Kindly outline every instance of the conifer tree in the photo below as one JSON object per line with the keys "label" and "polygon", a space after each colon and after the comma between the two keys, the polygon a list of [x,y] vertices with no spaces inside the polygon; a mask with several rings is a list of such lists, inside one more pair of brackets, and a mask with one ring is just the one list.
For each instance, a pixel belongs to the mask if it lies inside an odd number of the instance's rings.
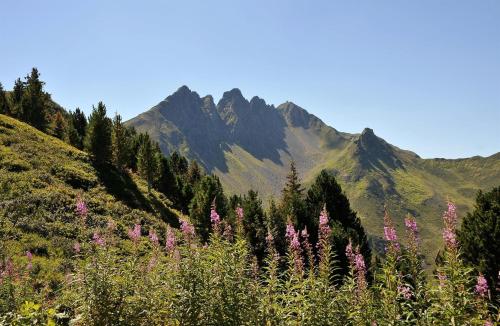
{"label": "conifer tree", "polygon": [[10,107],[7,98],[5,90],[4,91],[3,86],[0,82],[0,114],[10,115]]}
{"label": "conifer tree", "polygon": [[500,186],[486,193],[479,191],[473,211],[468,213],[463,220],[460,230],[458,232],[458,241],[462,251],[462,257],[466,263],[470,264],[485,276],[494,295],[496,288],[495,286],[498,280],[500,269]]}
{"label": "conifer tree", "polygon": [[140,175],[147,181],[148,187],[148,192],[150,192],[154,182],[159,178],[160,170],[161,170],[159,158],[156,152],[153,144],[149,136],[150,135],[145,134],[138,150],[137,159],[137,168]]}
{"label": "conifer tree", "polygon": [[214,198],[218,214],[224,218],[227,214],[227,200],[223,192],[222,186],[218,177],[214,175],[204,175],[195,188],[194,192],[194,196],[189,206],[189,214],[192,222],[195,227],[197,234],[201,237],[202,241],[207,241],[210,233],[211,233],[211,226],[210,211]]}
{"label": "conifer tree", "polygon": [[106,106],[100,101],[96,107],[93,107],[93,110],[90,116],[84,142],[85,150],[91,154],[96,163],[101,164],[111,161],[111,140],[112,122],[106,115]]}
{"label": "conifer tree", "polygon": [[44,93],[43,88],[44,83],[39,79],[40,75],[37,69],[33,68],[30,74],[26,78],[25,90],[24,90],[22,98],[22,112],[21,119],[25,121],[40,130],[45,131],[47,126],[48,119],[47,118],[47,95]]}
{"label": "conifer tree", "polygon": [[[344,250],[350,238],[354,247],[359,246],[360,252],[364,257],[368,268],[371,260],[371,252],[366,234],[361,222],[356,213],[352,210],[348,199],[333,175],[325,170],[322,170],[318,175],[308,191],[306,197],[307,215],[311,217],[319,216],[322,209],[325,207],[330,216],[329,222],[333,232],[331,237],[333,247],[341,268],[340,272],[348,273],[348,261]],[[309,218],[312,223],[308,223],[308,227],[311,231],[311,239],[313,243],[317,241],[318,227],[316,218]]]}
{"label": "conifer tree", "polygon": [[296,228],[300,230],[307,226],[308,217],[306,215],[306,209],[304,199],[304,188],[302,188],[297,170],[294,161],[291,161],[290,165],[290,169],[284,189],[282,191],[282,199],[280,208],[283,214],[287,219],[291,219]]}
{"label": "conifer tree", "polygon": [[265,215],[262,206],[262,202],[259,198],[257,192],[253,190],[249,190],[242,200],[243,216],[243,230],[246,238],[251,247],[252,254],[254,254],[261,263],[266,249],[266,244],[267,228]]}
{"label": "conifer tree", "polygon": [[62,140],[64,140],[66,136],[66,122],[60,111],[57,111],[55,115],[53,116],[53,120],[52,125],[53,123],[52,129],[54,136]]}
{"label": "conifer tree", "polygon": [[130,154],[129,142],[126,134],[126,130],[122,122],[122,118],[119,114],[115,114],[113,121],[112,134],[112,159],[115,166],[120,170],[124,169],[128,161],[128,158]]}
{"label": "conifer tree", "polygon": [[82,140],[86,137],[85,136],[87,125],[87,120],[85,115],[83,111],[78,108],[76,108],[74,112],[71,115],[71,119],[76,130]]}
{"label": "conifer tree", "polygon": [[202,172],[196,160],[193,160],[189,165],[187,176],[188,182],[193,185],[196,185],[197,181],[198,183],[201,178],[202,174]]}
{"label": "conifer tree", "polygon": [[18,119],[22,119],[23,115],[23,108],[22,104],[23,96],[25,90],[25,86],[23,82],[22,82],[20,78],[19,78],[15,80],[14,86],[11,98],[12,102],[11,111],[11,115],[16,118]]}

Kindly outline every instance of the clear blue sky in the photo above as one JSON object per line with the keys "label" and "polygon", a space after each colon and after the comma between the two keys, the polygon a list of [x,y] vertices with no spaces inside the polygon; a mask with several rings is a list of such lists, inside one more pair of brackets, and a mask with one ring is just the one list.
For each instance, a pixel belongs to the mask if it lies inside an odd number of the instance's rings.
{"label": "clear blue sky", "polygon": [[257,95],[276,105],[290,99],[341,131],[358,132],[368,126],[385,139],[399,147],[412,150],[424,157],[463,157],[475,155],[490,155],[500,150],[500,1],[435,1],[311,1],[237,1],[166,1],[38,1],[4,0],[0,7],[0,80],[6,88],[11,88],[16,77],[26,75],[33,65],[38,67],[53,98],[67,109],[81,108],[88,113],[92,105],[103,99],[111,114],[116,110],[127,119],[151,107],[184,84],[202,95],[213,94],[216,100],[225,91],[238,86],[246,97]]}

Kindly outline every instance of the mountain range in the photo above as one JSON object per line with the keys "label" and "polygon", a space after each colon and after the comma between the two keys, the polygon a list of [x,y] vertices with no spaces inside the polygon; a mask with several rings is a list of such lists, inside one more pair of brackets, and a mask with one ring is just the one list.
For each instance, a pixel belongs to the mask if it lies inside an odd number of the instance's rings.
{"label": "mountain range", "polygon": [[227,194],[241,194],[250,189],[256,189],[263,198],[280,195],[292,159],[295,163],[306,187],[323,168],[334,173],[371,236],[373,246],[379,246],[383,227],[383,211],[386,206],[401,233],[404,228],[403,220],[407,213],[415,216],[420,223],[422,244],[427,263],[431,264],[440,247],[441,215],[448,199],[456,202],[462,215],[471,208],[478,189],[487,190],[500,184],[500,153],[487,157],[474,157],[462,159],[423,159],[413,152],[399,148],[378,137],[372,129],[366,128],[359,134],[340,132],[292,102],[287,102],[275,107],[256,96],[247,101],[238,88],[225,92],[216,105],[211,95],[201,97],[186,86],[182,86],[174,93],[150,109],[127,122],[141,132],[146,132],[159,143],[161,149],[166,155],[176,150],[190,159],[197,160],[207,172],[219,175]]}

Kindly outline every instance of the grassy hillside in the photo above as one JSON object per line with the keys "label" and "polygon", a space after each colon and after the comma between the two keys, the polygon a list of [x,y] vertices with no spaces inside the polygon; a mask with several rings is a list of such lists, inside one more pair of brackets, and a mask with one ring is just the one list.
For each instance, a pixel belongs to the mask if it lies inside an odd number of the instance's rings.
{"label": "grassy hillside", "polygon": [[167,224],[178,225],[179,213],[171,208],[171,203],[165,196],[157,192],[147,193],[147,185],[139,178],[132,174],[122,173],[109,166],[98,168],[92,164],[87,154],[55,138],[40,132],[28,125],[0,114],[0,235],[2,239],[0,251],[0,256],[17,256],[21,253],[28,250],[35,254],[35,264],[40,266],[44,273],[57,284],[63,276],[68,262],[67,258],[73,255],[73,246],[78,233],[80,220],[75,212],[77,197],[82,198],[87,204],[89,212],[86,223],[88,233],[82,237],[91,240],[93,228],[104,228],[110,220],[115,223],[119,234],[126,238],[127,229],[135,223],[141,223],[147,229],[152,226],[163,234]]}

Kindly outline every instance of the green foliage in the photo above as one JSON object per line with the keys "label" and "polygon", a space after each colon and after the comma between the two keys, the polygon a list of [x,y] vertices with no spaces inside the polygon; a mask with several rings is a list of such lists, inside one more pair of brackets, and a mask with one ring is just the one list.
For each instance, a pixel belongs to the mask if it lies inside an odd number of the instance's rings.
{"label": "green foliage", "polygon": [[137,155],[137,169],[139,174],[147,181],[148,185],[148,191],[150,191],[153,184],[155,182],[161,177],[161,153],[153,147],[153,145],[148,135],[146,134],[142,137],[142,142],[139,147]]}
{"label": "green foliage", "polygon": [[70,111],[69,115],[70,115],[68,126],[68,135],[69,143],[75,147],[82,150],[84,146],[84,141],[86,132],[87,124],[87,120],[83,111],[82,112],[79,108],[75,108],[77,109],[73,112]]}
{"label": "green foliage", "polygon": [[100,101],[96,107],[94,107],[90,116],[85,136],[84,145],[87,152],[91,154],[96,163],[101,164],[111,161],[112,156],[111,147],[111,142],[112,122],[106,115],[106,106]]}
{"label": "green foliage", "polygon": [[[349,201],[333,174],[323,169],[318,175],[308,190],[306,198],[307,214],[311,217],[319,215],[324,206],[330,214],[330,226],[334,227],[332,239],[334,248],[338,248],[335,253],[335,255],[339,261],[343,274],[347,274],[348,270],[348,260],[343,249],[347,244],[350,238],[354,246],[359,246],[360,250],[367,262],[368,270],[371,259],[371,252],[365,231],[356,213],[351,209]],[[314,218],[310,218],[307,227],[312,236],[311,240],[314,244],[317,238],[318,230],[318,225]]]}
{"label": "green foliage", "polygon": [[250,246],[252,254],[262,263],[266,249],[266,239],[267,231],[266,218],[262,207],[262,203],[258,196],[257,192],[250,190],[244,197],[243,195],[241,206],[244,212],[243,223],[243,231],[247,241]]}
{"label": "green foliage", "polygon": [[30,74],[26,77],[26,81],[22,95],[21,102],[22,112],[21,119],[38,129],[44,131],[46,130],[48,123],[48,95],[43,90],[44,83],[39,79],[40,75],[37,69],[33,68]]}
{"label": "green foliage", "polygon": [[124,126],[120,115],[116,114],[113,120],[112,137],[112,160],[114,165],[119,169],[123,169],[129,162],[131,154],[130,144],[130,140],[127,136],[126,130]]}
{"label": "green foliage", "polygon": [[4,88],[3,90],[3,86],[0,82],[0,114],[3,114],[10,115],[10,107]]}
{"label": "green foliage", "polygon": [[194,195],[189,207],[189,215],[191,220],[195,227],[197,233],[203,241],[207,241],[211,230],[210,210],[214,201],[219,214],[223,217],[227,215],[227,200],[224,194],[222,186],[219,179],[214,175],[205,175],[200,181],[195,188]]}
{"label": "green foliage", "polygon": [[461,228],[458,232],[458,239],[462,252],[462,257],[466,263],[471,264],[478,271],[485,275],[492,290],[493,297],[496,293],[494,284],[499,281],[500,261],[500,187],[497,187],[488,192],[484,193],[480,191],[477,195],[474,210],[465,217],[462,222]]}

